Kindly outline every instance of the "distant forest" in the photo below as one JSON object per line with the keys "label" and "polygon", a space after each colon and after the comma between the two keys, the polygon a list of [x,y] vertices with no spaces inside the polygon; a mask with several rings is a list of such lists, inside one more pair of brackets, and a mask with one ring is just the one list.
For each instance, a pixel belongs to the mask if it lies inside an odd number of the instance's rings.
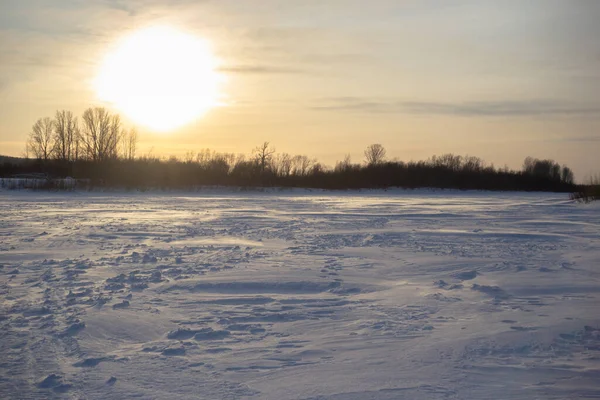
{"label": "distant forest", "polygon": [[289,187],[335,189],[382,188],[394,187],[413,188],[423,187],[457,189],[573,192],[578,189],[571,169],[552,160],[542,160],[528,157],[524,161],[522,169],[496,168],[477,157],[448,154],[432,157],[428,160],[406,162],[388,158],[386,150],[381,144],[371,144],[364,151],[364,161],[355,164],[348,155],[330,168],[307,156],[277,153],[268,141],[257,147],[248,155],[215,152],[207,149],[188,153],[182,157],[161,158],[150,155],[137,156],[136,151],[138,137],[135,129],[124,130],[119,116],[103,108],[90,108],[85,111],[80,120],[68,111],[58,111],[54,118],[40,118],[33,126],[26,145],[26,158],[0,157],[0,178],[44,177],[50,184],[54,179],[70,177],[76,180],[82,188],[101,187],[139,189],[183,189],[209,185],[249,187]]}

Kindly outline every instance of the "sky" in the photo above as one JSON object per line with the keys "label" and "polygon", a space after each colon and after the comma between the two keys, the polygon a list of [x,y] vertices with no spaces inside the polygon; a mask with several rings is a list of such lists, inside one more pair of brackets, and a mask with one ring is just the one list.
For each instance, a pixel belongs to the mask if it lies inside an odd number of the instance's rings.
{"label": "sky", "polygon": [[388,157],[407,161],[425,159],[435,154],[451,153],[478,156],[497,166],[521,167],[524,157],[551,158],[572,168],[580,181],[600,170],[600,4],[598,0],[319,0],[0,0],[0,155],[23,155],[28,132],[39,117],[52,116],[56,110],[68,109],[79,115],[89,106],[113,107],[100,101],[92,85],[102,61],[119,40],[140,29],[158,24],[182,29],[207,40],[220,63],[219,70],[227,79],[221,88],[224,101],[201,118],[181,128],[164,133],[140,128],[139,154],[178,155],[207,148],[225,152],[246,153],[267,140],[280,152],[310,155],[329,165],[349,154],[356,163],[362,161],[364,147],[375,142],[386,146]]}

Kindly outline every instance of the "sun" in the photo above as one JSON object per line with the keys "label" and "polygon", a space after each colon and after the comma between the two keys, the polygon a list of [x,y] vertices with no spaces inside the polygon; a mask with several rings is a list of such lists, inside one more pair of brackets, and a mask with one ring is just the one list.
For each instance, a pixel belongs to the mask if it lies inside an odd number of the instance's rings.
{"label": "sun", "polygon": [[105,59],[94,83],[97,94],[101,100],[112,104],[126,115],[134,122],[157,131],[169,131],[187,124],[201,117],[209,110],[219,104],[219,89],[223,78],[218,72],[218,62],[212,53],[207,40],[164,25],[140,30],[122,40],[115,49]]}

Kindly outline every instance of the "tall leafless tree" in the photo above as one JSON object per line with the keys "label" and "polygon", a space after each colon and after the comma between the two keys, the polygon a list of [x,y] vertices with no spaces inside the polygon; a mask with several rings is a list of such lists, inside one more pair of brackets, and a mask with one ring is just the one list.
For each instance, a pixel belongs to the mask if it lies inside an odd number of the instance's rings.
{"label": "tall leafless tree", "polygon": [[292,174],[296,176],[303,176],[307,175],[312,165],[316,163],[316,159],[311,159],[305,155],[297,155],[292,158],[293,170]]}
{"label": "tall leafless tree", "polygon": [[183,158],[185,163],[190,164],[192,164],[194,161],[194,157],[195,159],[196,155],[195,151],[191,150],[186,152]]}
{"label": "tall leafless tree", "polygon": [[123,158],[129,160],[135,159],[138,137],[137,128],[133,127],[127,131],[123,131],[122,137],[121,138],[123,150]]}
{"label": "tall leafless tree", "polygon": [[270,147],[269,142],[264,142],[261,146],[257,147],[253,150],[254,156],[255,161],[256,161],[260,168],[261,172],[263,172],[269,167],[271,163],[273,158],[273,154],[275,153],[275,149]]}
{"label": "tall leafless tree", "polygon": [[347,154],[344,159],[344,160],[337,163],[334,169],[334,171],[339,172],[344,172],[349,171],[352,167],[351,155]]}
{"label": "tall leafless tree", "polygon": [[79,138],[79,134],[77,117],[74,117],[73,112],[63,110],[61,111],[57,111],[54,121],[54,154],[57,159],[65,161],[71,161],[76,159],[76,150],[77,142]]}
{"label": "tall leafless tree", "polygon": [[286,177],[290,175],[292,168],[292,156],[287,153],[281,153],[274,158],[273,162],[277,175],[280,176]]}
{"label": "tall leafless tree", "polygon": [[112,115],[104,108],[100,107],[85,109],[82,118],[82,122],[81,139],[84,152],[87,158],[96,161],[100,161],[117,158],[118,156],[118,146],[121,136],[121,123],[119,115]]}
{"label": "tall leafless tree", "polygon": [[33,126],[26,144],[27,149],[27,153],[31,153],[36,159],[47,160],[51,158],[54,146],[54,140],[53,135],[54,123],[51,118],[46,117],[37,120]]}
{"label": "tall leafless tree", "polygon": [[385,148],[380,144],[370,144],[364,152],[366,163],[369,165],[376,165],[381,163],[385,160],[386,152]]}

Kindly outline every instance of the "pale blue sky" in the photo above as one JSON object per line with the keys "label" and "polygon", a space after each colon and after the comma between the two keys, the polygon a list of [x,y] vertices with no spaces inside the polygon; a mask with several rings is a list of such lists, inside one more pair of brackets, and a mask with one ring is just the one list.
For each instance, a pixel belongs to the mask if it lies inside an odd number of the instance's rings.
{"label": "pale blue sky", "polygon": [[600,1],[592,0],[436,0],[323,0],[211,0],[117,0],[1,0],[0,5],[0,154],[21,154],[27,133],[36,119],[65,107],[79,113],[85,108],[99,103],[90,84],[104,55],[119,38],[136,29],[153,24],[171,24],[209,39],[229,78],[225,89],[229,106],[215,109],[202,119],[168,135],[142,131],[142,149],[154,148],[154,154],[179,154],[208,146],[222,151],[247,152],[264,140],[271,141],[278,150],[315,156],[330,164],[350,153],[358,162],[366,144],[381,142],[391,155],[405,160],[425,158],[446,152],[477,155],[497,165],[519,166],[525,156],[550,157],[573,167],[579,179],[600,170],[600,28]]}

